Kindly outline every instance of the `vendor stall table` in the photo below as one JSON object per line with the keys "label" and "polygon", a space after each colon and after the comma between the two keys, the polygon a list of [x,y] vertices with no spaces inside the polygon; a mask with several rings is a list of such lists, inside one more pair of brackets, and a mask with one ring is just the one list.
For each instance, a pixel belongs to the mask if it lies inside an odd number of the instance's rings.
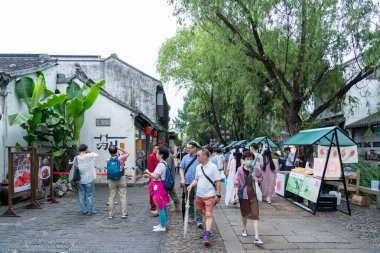
{"label": "vendor stall table", "polygon": [[350,205],[348,199],[346,181],[344,177],[343,166],[343,162],[352,163],[357,162],[357,147],[355,142],[345,134],[343,130],[338,127],[329,127],[325,128],[306,130],[301,131],[283,143],[285,145],[305,146],[310,145],[318,145],[318,158],[314,158],[313,175],[307,175],[307,172],[303,174],[302,171],[295,170],[290,173],[288,181],[287,180],[286,190],[316,204],[306,206],[294,201],[292,202],[315,215],[318,207],[323,186],[326,180],[337,181],[343,181],[343,187],[346,198],[347,208],[347,212],[340,210],[342,212],[351,215]]}

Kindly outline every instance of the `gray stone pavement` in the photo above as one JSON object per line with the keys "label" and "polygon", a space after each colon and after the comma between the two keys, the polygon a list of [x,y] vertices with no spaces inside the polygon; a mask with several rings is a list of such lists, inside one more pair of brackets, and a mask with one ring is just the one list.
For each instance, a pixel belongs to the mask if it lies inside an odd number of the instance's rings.
{"label": "gray stone pavement", "polygon": [[[215,214],[215,219],[224,241],[228,252],[314,252],[342,252],[346,253],[355,252],[380,252],[380,245],[371,245],[368,237],[359,235],[351,232],[347,223],[342,222],[342,220],[359,219],[361,212],[354,208],[353,215],[350,217],[340,212],[329,213],[318,213],[314,216],[280,197],[275,197],[271,205],[266,203],[260,203],[260,238],[264,241],[264,245],[260,247],[253,245],[253,222],[249,220],[248,227],[248,237],[242,237],[241,234],[243,228],[239,209],[235,207],[226,207],[223,205],[219,205]],[[371,217],[373,229],[379,229],[380,225],[380,212],[375,212]],[[376,234],[376,230],[372,231]]]}
{"label": "gray stone pavement", "polygon": [[[43,209],[15,209],[20,218],[0,217],[0,253],[10,252],[14,253],[19,252],[140,252],[165,252],[165,233],[157,233],[152,231],[152,226],[157,225],[160,220],[151,217],[148,205],[147,187],[129,187],[127,192],[128,200],[128,219],[121,220],[121,206],[116,204],[116,218],[112,220],[108,219],[107,207],[105,203],[108,197],[108,189],[106,185],[96,185],[96,201],[95,206],[97,213],[92,216],[81,215],[77,196],[73,194],[60,199],[58,204],[43,204]],[[5,209],[1,207],[1,213]]]}

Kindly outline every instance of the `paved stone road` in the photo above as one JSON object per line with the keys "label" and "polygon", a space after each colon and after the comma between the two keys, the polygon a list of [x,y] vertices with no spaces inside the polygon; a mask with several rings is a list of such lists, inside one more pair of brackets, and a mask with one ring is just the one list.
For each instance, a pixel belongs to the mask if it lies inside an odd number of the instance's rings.
{"label": "paved stone road", "polygon": [[[164,252],[165,233],[156,233],[152,231],[152,227],[158,223],[158,218],[152,218],[149,212],[146,187],[132,187],[128,188],[128,197],[129,215],[127,219],[123,220],[119,217],[112,220],[108,220],[108,213],[105,203],[108,197],[108,190],[106,186],[102,185],[97,185],[96,190],[96,208],[97,214],[91,217],[80,214],[77,196],[68,197],[58,200],[61,202],[57,204],[44,204],[42,209],[37,210],[25,209],[17,209],[16,211],[22,217],[18,218],[0,217],[0,253],[10,252],[14,253],[19,252],[100,252]],[[116,205],[117,215],[121,216],[120,205]]]}
{"label": "paved stone road", "polygon": [[[228,252],[293,252],[323,252],[330,253],[341,252],[345,253],[354,252],[380,252],[380,247],[375,245],[370,245],[368,238],[365,233],[367,228],[359,227],[359,234],[354,234],[350,231],[348,223],[356,217],[359,219],[360,212],[354,210],[352,218],[339,212],[330,214],[324,213],[320,213],[315,216],[303,210],[291,203],[277,196],[272,202],[272,206],[266,203],[260,203],[260,238],[264,241],[264,245],[260,247],[253,245],[253,222],[249,223],[248,228],[248,237],[241,237],[242,225],[240,215],[240,210],[234,207],[219,206],[216,215],[216,222],[224,240]],[[371,218],[373,229],[378,229],[380,225],[380,213],[376,212]],[[347,222],[342,222],[343,218]]]}

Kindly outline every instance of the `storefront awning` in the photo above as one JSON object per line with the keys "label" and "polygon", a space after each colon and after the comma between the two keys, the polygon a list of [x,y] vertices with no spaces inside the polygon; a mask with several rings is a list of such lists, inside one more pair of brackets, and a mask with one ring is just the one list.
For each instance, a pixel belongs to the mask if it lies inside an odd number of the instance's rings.
{"label": "storefront awning", "polygon": [[249,148],[250,145],[255,144],[267,144],[268,142],[269,147],[272,148],[278,148],[278,147],[273,141],[268,138],[269,137],[263,136],[265,137],[258,137],[248,143],[246,143],[248,144],[244,147]]}
{"label": "storefront awning", "polygon": [[[299,133],[293,136],[283,143],[283,145],[314,145],[329,146],[332,140],[333,135],[335,130],[337,132],[338,140],[340,146],[353,146],[358,145],[352,139],[345,134],[343,130],[338,127],[327,127],[325,128],[313,129],[300,131]],[[337,146],[336,140],[334,140],[331,146]]]}

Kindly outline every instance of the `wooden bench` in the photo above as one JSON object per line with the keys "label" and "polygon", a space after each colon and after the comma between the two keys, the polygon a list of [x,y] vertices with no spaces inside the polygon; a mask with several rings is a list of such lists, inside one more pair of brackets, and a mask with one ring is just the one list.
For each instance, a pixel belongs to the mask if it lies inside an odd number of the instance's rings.
{"label": "wooden bench", "polygon": [[[372,189],[367,187],[359,186],[359,191],[365,193],[369,194],[376,195],[376,205],[379,210],[380,208],[380,190],[372,190]],[[326,180],[323,182],[326,184],[335,186],[341,188],[343,187],[343,183],[334,181],[330,181]],[[345,185],[348,187],[357,187],[354,185]]]}

